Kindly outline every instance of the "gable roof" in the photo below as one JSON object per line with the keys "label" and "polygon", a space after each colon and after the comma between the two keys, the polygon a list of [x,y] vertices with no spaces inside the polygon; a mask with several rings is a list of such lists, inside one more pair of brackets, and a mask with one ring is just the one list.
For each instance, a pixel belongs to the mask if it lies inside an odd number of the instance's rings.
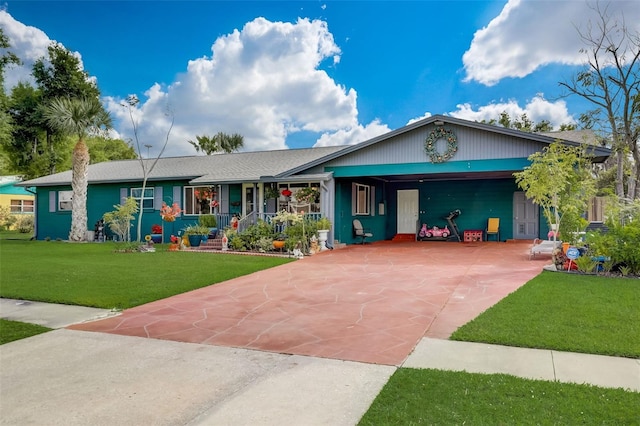
{"label": "gable roof", "polygon": [[611,149],[599,146],[595,134],[591,131],[574,131],[539,133],[525,132],[513,129],[440,115],[435,115],[430,117],[417,121],[400,128],[354,145],[349,146],[342,150],[335,152],[294,169],[284,172],[290,174],[296,174],[370,146],[393,138],[397,136],[431,124],[451,124],[494,133],[546,144],[550,144],[559,139],[567,145],[576,146],[586,143],[591,145],[590,151],[594,158],[594,162],[603,162],[611,153]]}
{"label": "gable roof", "polygon": [[[344,145],[331,147],[294,149],[219,154],[204,156],[170,157],[160,158],[148,177],[148,181],[173,180],[189,180],[192,184],[257,182],[266,176],[270,177],[285,174],[288,170],[293,169],[317,159],[344,149]],[[88,169],[88,184],[99,184],[125,182],[140,182],[144,178],[139,159],[98,163],[90,165]],[[63,172],[19,183],[22,186],[46,186],[67,185],[71,184],[72,170]],[[155,159],[144,159],[149,168]]]}

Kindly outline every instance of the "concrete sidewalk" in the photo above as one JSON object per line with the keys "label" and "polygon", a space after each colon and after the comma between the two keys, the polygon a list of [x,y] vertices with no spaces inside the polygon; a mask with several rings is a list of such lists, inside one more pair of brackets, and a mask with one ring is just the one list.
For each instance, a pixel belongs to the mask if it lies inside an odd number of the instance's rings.
{"label": "concrete sidewalk", "polygon": [[488,374],[501,373],[524,378],[571,383],[584,383],[603,387],[618,388],[640,392],[640,359],[635,359],[548,350],[513,347],[487,344],[423,338],[402,366],[413,368],[426,368]]}
{"label": "concrete sidewalk", "polygon": [[394,371],[395,367],[216,346],[98,333],[60,329],[0,346],[0,381],[1,385],[0,424],[15,425],[163,425],[353,425],[357,423]]}
{"label": "concrete sidewalk", "polygon": [[[1,424],[83,425],[120,424],[159,425],[273,425],[290,424],[313,425],[356,425],[397,367],[348,361],[181,342],[61,329],[0,346]],[[640,360],[423,338],[401,366],[486,373],[503,373],[526,378],[564,382],[585,383],[640,392]],[[22,321],[43,322],[43,312],[57,312],[62,318],[46,320],[49,325],[96,319],[96,315],[111,315],[110,311],[89,309],[85,311],[73,306],[44,307],[39,304],[18,304]],[[6,306],[13,306],[6,300],[0,300],[4,317]]]}
{"label": "concrete sidewalk", "polygon": [[39,325],[54,329],[63,328],[71,325],[105,318],[120,314],[117,311],[79,306],[65,305],[20,300],[0,298],[0,318],[8,320],[30,323]]}

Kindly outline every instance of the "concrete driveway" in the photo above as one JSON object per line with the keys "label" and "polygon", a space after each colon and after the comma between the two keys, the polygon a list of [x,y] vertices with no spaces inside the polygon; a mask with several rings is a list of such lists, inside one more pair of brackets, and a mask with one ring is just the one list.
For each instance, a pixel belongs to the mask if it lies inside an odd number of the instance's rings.
{"label": "concrete driveway", "polygon": [[548,259],[528,260],[529,245],[512,243],[383,242],[324,252],[295,262],[127,310],[120,316],[70,327],[72,329],[248,349],[388,365],[401,365],[422,337],[446,338],[456,329],[537,275]]}

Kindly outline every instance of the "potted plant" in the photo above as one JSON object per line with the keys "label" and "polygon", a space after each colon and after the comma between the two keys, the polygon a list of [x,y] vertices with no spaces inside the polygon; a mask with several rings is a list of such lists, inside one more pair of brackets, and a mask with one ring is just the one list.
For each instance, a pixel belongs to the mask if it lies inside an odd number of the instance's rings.
{"label": "potted plant", "polygon": [[298,189],[295,193],[295,198],[298,203],[305,204],[310,204],[319,202],[320,193],[318,187],[305,187]]}
{"label": "potted plant", "polygon": [[184,235],[187,236],[189,243],[191,247],[199,247],[202,241],[207,239],[210,231],[208,227],[202,226],[198,224],[194,224],[189,226],[184,229]]}
{"label": "potted plant", "polygon": [[161,225],[155,224],[151,226],[151,240],[154,244],[158,244],[162,243],[163,237],[163,230]]}
{"label": "potted plant", "polygon": [[326,242],[328,238],[328,234],[330,230],[331,226],[331,222],[327,217],[322,217],[317,221],[318,237],[318,243],[321,251],[327,250]]}
{"label": "potted plant", "polygon": [[285,245],[286,235],[282,233],[278,233],[280,234],[277,234],[273,241],[273,245],[274,249],[279,250],[281,251],[284,247]]}
{"label": "potted plant", "polygon": [[217,223],[217,219],[215,215],[211,214],[206,214],[199,217],[199,225],[205,227],[209,228],[208,239],[216,239],[218,232]]}
{"label": "potted plant", "polygon": [[279,198],[280,194],[279,190],[274,186],[266,186],[265,189],[265,193],[264,195],[265,199],[274,199]]}

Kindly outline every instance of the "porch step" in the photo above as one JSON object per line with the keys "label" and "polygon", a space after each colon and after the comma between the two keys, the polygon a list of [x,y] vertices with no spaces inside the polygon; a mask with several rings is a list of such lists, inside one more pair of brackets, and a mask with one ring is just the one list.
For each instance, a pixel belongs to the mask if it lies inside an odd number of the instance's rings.
{"label": "porch step", "polygon": [[199,249],[210,250],[222,250],[222,237],[218,237],[214,239],[209,239],[205,242],[200,244]]}
{"label": "porch step", "polygon": [[392,239],[393,242],[400,242],[405,241],[403,242],[410,241],[415,241],[416,238],[415,234],[408,234],[405,233],[401,234],[396,234]]}

